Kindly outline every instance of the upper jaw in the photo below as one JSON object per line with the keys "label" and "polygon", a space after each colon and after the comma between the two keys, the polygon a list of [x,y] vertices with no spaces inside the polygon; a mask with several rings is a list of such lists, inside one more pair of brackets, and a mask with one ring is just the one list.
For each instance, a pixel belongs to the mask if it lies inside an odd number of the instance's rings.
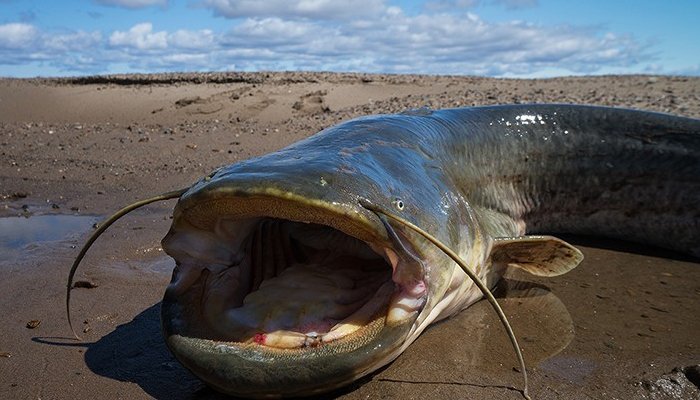
{"label": "upper jaw", "polygon": [[180,218],[184,219],[186,223],[202,230],[214,230],[217,222],[223,217],[234,219],[242,219],[262,216],[329,226],[367,243],[386,243],[388,239],[386,231],[376,214],[361,206],[357,197],[340,192],[333,198],[320,198],[292,189],[285,189],[274,186],[254,185],[237,186],[234,182],[232,185],[217,185],[198,190],[196,186],[182,196],[174,211],[173,229]]}
{"label": "upper jaw", "polygon": [[[266,275],[278,275],[281,271],[280,263],[286,268],[295,263],[301,247],[308,250],[315,246],[329,254],[320,256],[325,260],[309,259],[305,263],[328,264],[331,270],[320,270],[317,275],[332,274],[344,267],[346,274],[360,275],[363,280],[362,286],[374,287],[373,307],[363,306],[351,320],[365,322],[380,310],[382,303],[388,303],[386,324],[397,325],[411,319],[422,309],[428,294],[425,278],[425,266],[402,234],[398,234],[373,213],[365,214],[367,210],[360,206],[350,209],[335,202],[330,204],[306,199],[300,205],[293,194],[286,193],[282,196],[271,196],[269,191],[265,197],[258,193],[229,196],[216,195],[203,198],[189,207],[178,204],[171,230],[163,241],[163,249],[179,262],[168,292],[179,295],[196,281],[212,281],[211,276],[203,278],[200,274],[219,275],[214,279],[236,283],[246,273],[239,270],[265,268],[266,264],[274,263],[275,272],[263,271]],[[260,252],[268,254],[264,260],[252,266],[247,254]],[[385,264],[391,278],[380,271],[367,270],[367,264]],[[258,281],[253,288],[231,300],[239,309],[246,293],[257,290]],[[266,300],[284,300],[273,290],[267,290]],[[320,342],[332,340],[342,333],[347,335],[347,329],[341,329]],[[294,282],[293,290],[315,290],[311,285],[300,286]],[[314,342],[312,331],[309,337],[297,337],[304,343]],[[355,262],[347,261],[343,254],[350,252],[356,258]],[[308,273],[302,273],[300,285],[311,278]],[[272,334],[269,341],[256,341],[260,344],[276,343]],[[285,291],[284,286],[276,285],[276,292]],[[227,313],[235,318],[241,316],[239,312]],[[319,276],[317,280],[329,277]],[[389,284],[382,285],[380,280]]]}

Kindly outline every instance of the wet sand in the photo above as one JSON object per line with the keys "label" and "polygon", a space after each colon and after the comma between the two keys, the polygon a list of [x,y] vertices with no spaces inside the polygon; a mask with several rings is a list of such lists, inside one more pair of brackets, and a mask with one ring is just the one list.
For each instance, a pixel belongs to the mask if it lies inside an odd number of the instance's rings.
{"label": "wet sand", "polygon": [[[700,118],[700,78],[644,76],[507,80],[464,77],[299,73],[185,74],[119,76],[53,80],[0,80],[0,217],[27,216],[26,224],[34,224],[38,215],[76,215],[100,217],[134,200],[187,185],[218,166],[275,150],[329,126],[356,116],[427,106],[434,108],[521,102],[559,102],[624,106]],[[169,354],[160,336],[159,304],[173,264],[158,245],[169,226],[173,201],[146,207],[116,224],[91,250],[76,278],[87,286],[73,290],[73,319],[84,341],[72,341],[65,317],[65,283],[71,262],[89,231],[91,219],[69,231],[54,230],[67,222],[40,225],[39,231],[50,231],[56,239],[0,246],[0,324],[0,398],[131,398],[194,399],[222,398],[183,369]],[[682,255],[638,245],[594,238],[568,237],[587,257],[578,268],[563,277],[544,279],[518,275],[509,276],[510,289],[500,295],[524,350],[534,399],[697,399],[700,356],[700,262]],[[455,317],[429,329],[394,364],[326,398],[487,398],[520,399],[521,378],[507,338],[487,304],[481,302]],[[29,228],[10,228],[15,233]]]}

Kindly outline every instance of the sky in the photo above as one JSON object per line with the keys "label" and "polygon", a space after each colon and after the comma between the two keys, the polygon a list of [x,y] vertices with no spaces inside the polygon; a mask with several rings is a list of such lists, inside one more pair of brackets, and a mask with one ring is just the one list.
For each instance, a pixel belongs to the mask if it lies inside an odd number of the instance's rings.
{"label": "sky", "polygon": [[700,76],[700,0],[588,0],[584,1],[544,0],[205,0],[0,0],[0,77],[65,76],[124,73],[239,71],[317,71],[470,75],[505,77],[538,77],[641,73]]}

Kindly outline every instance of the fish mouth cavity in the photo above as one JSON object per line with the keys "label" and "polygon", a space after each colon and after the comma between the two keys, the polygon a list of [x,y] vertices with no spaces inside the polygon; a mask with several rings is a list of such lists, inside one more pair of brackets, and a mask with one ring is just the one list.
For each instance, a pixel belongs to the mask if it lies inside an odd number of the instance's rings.
{"label": "fish mouth cavity", "polygon": [[[308,213],[309,220],[298,220],[300,215],[293,215],[291,220],[276,215],[233,215],[224,213],[213,219],[205,226],[192,224],[192,215],[178,217],[162,246],[178,262],[166,292],[166,298],[177,298],[181,310],[169,324],[186,336],[201,338],[236,346],[257,346],[270,350],[302,350],[336,345],[359,336],[376,336],[382,328],[413,323],[425,304],[427,293],[422,265],[409,263],[384,241],[364,241],[337,228],[342,219],[335,215],[330,218],[318,218],[328,212]],[[331,220],[334,226],[326,225]]]}

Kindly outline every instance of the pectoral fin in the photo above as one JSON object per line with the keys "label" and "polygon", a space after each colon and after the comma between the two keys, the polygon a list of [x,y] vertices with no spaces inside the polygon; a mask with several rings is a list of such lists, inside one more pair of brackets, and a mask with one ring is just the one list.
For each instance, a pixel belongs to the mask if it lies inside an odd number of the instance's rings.
{"label": "pectoral fin", "polygon": [[561,275],[575,268],[583,259],[582,253],[577,249],[563,240],[550,236],[523,236],[510,238],[496,238],[491,252],[491,259],[494,264],[504,264],[511,267],[517,267],[537,276],[544,276],[548,277]]}

